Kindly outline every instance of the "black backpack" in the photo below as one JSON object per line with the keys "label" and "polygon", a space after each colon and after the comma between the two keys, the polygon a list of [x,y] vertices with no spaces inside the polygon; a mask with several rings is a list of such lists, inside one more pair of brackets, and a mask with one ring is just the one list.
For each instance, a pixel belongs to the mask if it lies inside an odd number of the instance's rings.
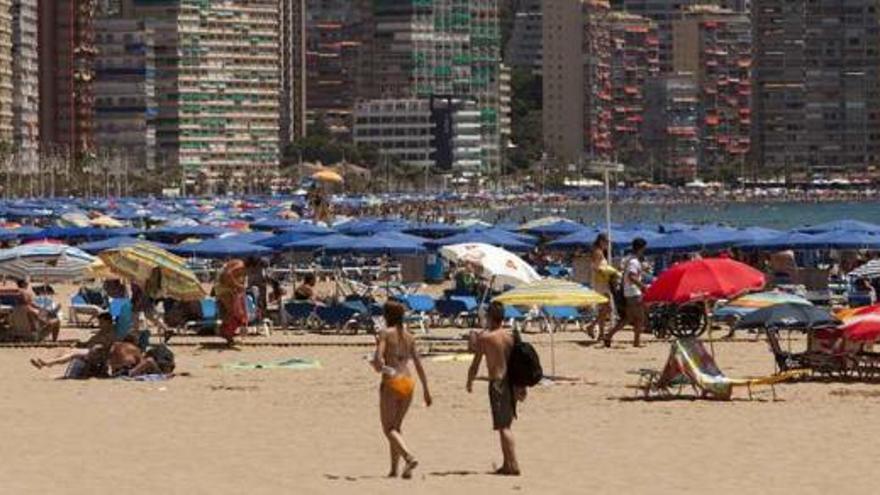
{"label": "black backpack", "polygon": [[172,373],[175,368],[175,357],[173,352],[166,344],[161,344],[156,346],[155,346],[146,351],[146,356],[151,357],[156,363],[162,373],[167,374]]}
{"label": "black backpack", "polygon": [[532,345],[522,340],[518,330],[514,330],[514,343],[508,361],[508,377],[511,384],[516,387],[532,387],[540,383],[544,376],[538,353]]}

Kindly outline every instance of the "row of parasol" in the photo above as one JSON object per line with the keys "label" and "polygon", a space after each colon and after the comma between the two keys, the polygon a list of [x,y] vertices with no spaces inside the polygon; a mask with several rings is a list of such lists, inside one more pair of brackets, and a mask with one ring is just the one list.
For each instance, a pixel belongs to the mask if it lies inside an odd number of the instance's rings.
{"label": "row of parasol", "polygon": [[148,243],[140,243],[115,249],[106,250],[95,257],[77,248],[61,244],[45,243],[23,245],[0,251],[0,276],[19,279],[30,279],[37,282],[52,283],[73,282],[88,278],[121,278],[143,284],[149,279],[154,270],[160,270],[162,283],[159,289],[162,296],[185,301],[198,300],[208,295],[194,273],[187,267],[184,259]]}

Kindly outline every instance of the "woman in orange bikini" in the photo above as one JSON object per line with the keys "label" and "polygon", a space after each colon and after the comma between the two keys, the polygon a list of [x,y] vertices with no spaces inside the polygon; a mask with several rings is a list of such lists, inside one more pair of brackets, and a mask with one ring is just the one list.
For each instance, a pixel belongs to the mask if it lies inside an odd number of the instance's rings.
{"label": "woman in orange bikini", "polygon": [[411,374],[409,362],[412,361],[422,386],[425,405],[430,406],[432,402],[425,373],[415,348],[414,336],[402,327],[406,309],[398,302],[387,302],[384,307],[384,313],[387,329],[379,333],[373,364],[376,371],[382,374],[380,389],[380,414],[383,431],[389,442],[391,458],[391,469],[388,477],[397,477],[399,460],[403,458],[405,466],[402,472],[402,478],[409,479],[418,463],[413,455],[406,446],[401,431],[402,423],[411,403],[415,387],[415,381]]}

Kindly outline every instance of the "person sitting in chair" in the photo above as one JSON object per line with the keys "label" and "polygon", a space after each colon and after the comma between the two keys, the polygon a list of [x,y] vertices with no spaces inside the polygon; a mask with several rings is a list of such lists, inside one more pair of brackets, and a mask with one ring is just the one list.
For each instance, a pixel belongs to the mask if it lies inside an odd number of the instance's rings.
{"label": "person sitting in chair", "polygon": [[61,326],[60,320],[56,317],[46,314],[43,309],[36,302],[36,297],[27,280],[17,280],[17,286],[22,296],[20,306],[17,310],[22,311],[26,314],[32,334],[37,341],[42,341],[47,335],[52,334],[52,341],[57,341]]}
{"label": "person sitting in chair", "polygon": [[316,276],[312,273],[307,273],[304,277],[303,283],[296,288],[294,292],[294,299],[297,301],[307,301],[316,302],[316,292],[315,288],[316,284]]}

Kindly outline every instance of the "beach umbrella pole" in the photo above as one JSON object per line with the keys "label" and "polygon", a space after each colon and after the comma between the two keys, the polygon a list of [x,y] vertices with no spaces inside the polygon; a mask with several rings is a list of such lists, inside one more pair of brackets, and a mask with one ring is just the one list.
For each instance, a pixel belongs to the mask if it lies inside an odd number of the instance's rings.
{"label": "beach umbrella pole", "polygon": [[551,374],[554,378],[556,376],[555,367],[555,329],[551,321],[550,328],[550,332],[551,354]]}

